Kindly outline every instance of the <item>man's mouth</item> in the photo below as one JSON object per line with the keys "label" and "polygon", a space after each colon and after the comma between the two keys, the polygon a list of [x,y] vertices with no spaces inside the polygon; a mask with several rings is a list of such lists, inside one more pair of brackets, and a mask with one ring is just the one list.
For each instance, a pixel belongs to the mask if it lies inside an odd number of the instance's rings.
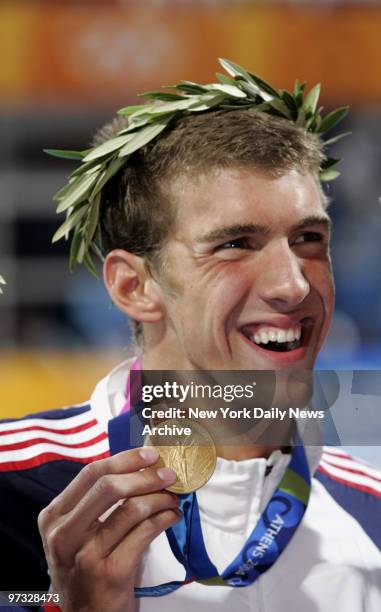
{"label": "man's mouth", "polygon": [[286,328],[282,328],[264,324],[246,326],[241,330],[244,336],[260,348],[268,351],[283,352],[290,352],[302,346],[305,334],[302,321]]}

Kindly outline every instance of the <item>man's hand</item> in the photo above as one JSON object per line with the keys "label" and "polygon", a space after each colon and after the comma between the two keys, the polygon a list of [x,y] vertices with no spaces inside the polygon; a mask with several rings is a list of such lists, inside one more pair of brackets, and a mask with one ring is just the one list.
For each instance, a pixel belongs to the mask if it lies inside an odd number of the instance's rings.
{"label": "man's hand", "polygon": [[[135,611],[134,589],[137,572],[143,553],[155,537],[179,520],[178,497],[163,489],[176,481],[176,474],[168,468],[153,468],[159,456],[153,447],[126,451],[112,457],[88,464],[59,496],[54,499],[40,514],[38,520],[54,592],[60,592],[63,597],[63,612],[131,612]],[[124,500],[103,522],[98,519],[119,500]]]}

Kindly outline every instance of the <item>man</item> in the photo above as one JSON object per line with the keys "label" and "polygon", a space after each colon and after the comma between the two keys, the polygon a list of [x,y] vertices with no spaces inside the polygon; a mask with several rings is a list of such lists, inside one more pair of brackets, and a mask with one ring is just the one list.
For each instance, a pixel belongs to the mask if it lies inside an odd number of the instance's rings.
{"label": "man", "polygon": [[[134,322],[140,362],[135,359],[121,365],[96,387],[90,405],[36,415],[0,426],[7,442],[1,467],[5,504],[1,511],[2,538],[10,559],[1,588],[47,589],[63,594],[63,612],[86,611],[212,610],[317,611],[374,612],[381,607],[380,497],[379,474],[336,450],[327,450],[321,469],[321,448],[305,447],[306,501],[294,523],[282,531],[271,524],[262,536],[271,541],[282,533],[279,549],[270,546],[272,559],[243,589],[226,582],[226,569],[244,547],[246,560],[233,575],[250,574],[254,566],[250,533],[264,520],[297,450],[266,445],[218,445],[216,471],[196,495],[202,530],[198,544],[201,558],[202,540],[219,576],[212,582],[204,580],[196,553],[190,560],[195,574],[184,583],[184,568],[165,530],[174,537],[183,520],[178,497],[165,489],[176,482],[176,475],[170,468],[157,467],[158,451],[149,447],[124,450],[110,457],[106,433],[126,412],[125,390],[131,370],[310,370],[327,333],[332,314],[334,294],[329,248],[330,222],[319,178],[325,159],[320,139],[284,115],[253,108],[259,101],[251,106],[221,107],[221,101],[201,111],[168,116],[165,107],[155,108],[162,120],[153,138],[131,152],[125,129],[147,129],[138,113],[130,124],[114,124],[100,136],[105,141],[86,155],[81,183],[72,183],[61,196],[59,208],[69,210],[67,229],[75,231],[71,258],[86,260],[88,244],[104,251],[104,281],[115,304]],[[129,156],[97,193],[95,188],[104,177],[105,157],[116,147],[122,155],[109,164]],[[310,108],[309,119],[316,119],[316,99]],[[91,218],[94,231],[84,244]],[[38,540],[37,515],[44,553]],[[150,588],[169,584],[168,591]],[[230,86],[243,86],[239,77]],[[172,104],[185,102],[174,97]]]}

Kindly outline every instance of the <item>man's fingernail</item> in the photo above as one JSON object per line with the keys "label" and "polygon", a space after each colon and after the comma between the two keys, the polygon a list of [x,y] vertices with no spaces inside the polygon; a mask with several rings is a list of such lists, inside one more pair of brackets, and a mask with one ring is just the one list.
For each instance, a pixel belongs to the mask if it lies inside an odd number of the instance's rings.
{"label": "man's fingernail", "polygon": [[144,459],[148,461],[157,461],[159,457],[159,453],[158,452],[155,448],[151,448],[145,447],[139,451],[140,456]]}
{"label": "man's fingernail", "polygon": [[160,467],[157,471],[159,478],[166,482],[171,483],[169,482],[174,482],[178,479],[175,473],[172,469],[165,467],[161,468]]}

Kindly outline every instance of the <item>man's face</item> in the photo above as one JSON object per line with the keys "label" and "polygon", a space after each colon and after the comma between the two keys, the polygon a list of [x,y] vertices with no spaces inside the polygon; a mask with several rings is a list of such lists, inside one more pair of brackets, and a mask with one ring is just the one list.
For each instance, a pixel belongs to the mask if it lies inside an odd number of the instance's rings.
{"label": "man's face", "polygon": [[251,169],[218,169],[194,180],[184,178],[173,186],[173,194],[179,210],[175,229],[166,248],[168,267],[166,274],[175,288],[175,295],[164,294],[166,323],[164,347],[173,369],[256,369],[277,370],[286,368],[311,369],[327,332],[333,311],[334,293],[329,254],[329,219],[323,207],[319,188],[313,176],[292,171],[275,178]]}

